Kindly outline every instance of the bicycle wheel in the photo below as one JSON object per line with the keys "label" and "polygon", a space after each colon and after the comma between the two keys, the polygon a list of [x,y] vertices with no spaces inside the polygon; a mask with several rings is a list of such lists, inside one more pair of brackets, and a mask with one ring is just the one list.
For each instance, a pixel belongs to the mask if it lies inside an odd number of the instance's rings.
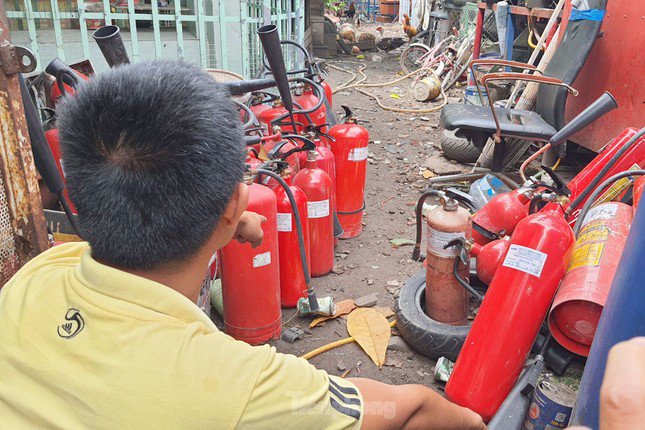
{"label": "bicycle wheel", "polygon": [[406,74],[408,74],[419,69],[423,66],[423,60],[420,59],[425,55],[430,52],[430,48],[425,45],[421,44],[414,44],[409,46],[405,49],[401,55],[400,60],[400,64],[402,71]]}

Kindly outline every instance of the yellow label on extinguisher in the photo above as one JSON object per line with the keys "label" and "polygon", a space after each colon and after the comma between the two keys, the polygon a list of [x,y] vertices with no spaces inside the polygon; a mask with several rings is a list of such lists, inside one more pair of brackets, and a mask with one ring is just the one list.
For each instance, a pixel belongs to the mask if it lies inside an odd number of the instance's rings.
{"label": "yellow label on extinguisher", "polygon": [[604,224],[602,220],[587,223],[581,232],[575,244],[571,259],[567,271],[571,271],[581,267],[594,267],[599,265],[610,231]]}

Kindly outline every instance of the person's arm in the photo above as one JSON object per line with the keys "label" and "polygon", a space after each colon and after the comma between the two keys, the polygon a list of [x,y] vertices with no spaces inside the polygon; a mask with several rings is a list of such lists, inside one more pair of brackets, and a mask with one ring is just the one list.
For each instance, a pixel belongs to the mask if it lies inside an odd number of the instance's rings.
{"label": "person's arm", "polygon": [[429,388],[421,385],[389,385],[369,379],[359,378],[348,378],[359,390],[363,398],[364,406],[364,415],[361,429],[377,430],[402,429],[408,430],[415,429],[438,430],[484,430],[486,427],[480,416],[473,411],[450,402]]}
{"label": "person's arm", "polygon": [[622,430],[642,428],[645,418],[645,337],[637,337],[628,341],[620,342],[610,349],[603,381],[600,392],[600,430]]}

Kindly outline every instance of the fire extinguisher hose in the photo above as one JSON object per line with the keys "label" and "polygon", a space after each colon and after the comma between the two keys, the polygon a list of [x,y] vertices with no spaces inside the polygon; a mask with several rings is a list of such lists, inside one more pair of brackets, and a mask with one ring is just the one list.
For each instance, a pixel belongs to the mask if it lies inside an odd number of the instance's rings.
{"label": "fire extinguisher hose", "polygon": [[293,211],[298,239],[299,250],[301,263],[307,289],[310,311],[315,312],[319,310],[319,307],[316,295],[311,285],[311,279],[307,264],[305,245],[300,214],[298,210],[295,198],[290,188],[281,176],[272,171],[264,169],[257,169],[257,172],[271,177],[277,181],[282,187],[286,193]]}
{"label": "fire extinguisher hose", "polygon": [[422,223],[423,215],[422,217],[423,205],[427,198],[432,196],[437,197],[443,197],[443,192],[436,190],[430,190],[423,193],[420,197],[417,203],[416,212],[416,237],[415,244],[412,256],[412,260],[419,261],[420,257],[420,252],[422,237]]}
{"label": "fire extinguisher hose", "polygon": [[622,146],[610,160],[608,160],[601,170],[592,181],[569,206],[566,211],[566,215],[570,215],[580,205],[613,166],[645,133],[645,128],[641,128],[637,133]]}
{"label": "fire extinguisher hose", "polygon": [[601,183],[590,196],[588,200],[585,203],[578,216],[574,229],[575,236],[577,237],[581,229],[587,214],[599,196],[610,186],[616,181],[625,177],[645,175],[645,170],[641,169],[642,170],[625,171],[614,175]]}

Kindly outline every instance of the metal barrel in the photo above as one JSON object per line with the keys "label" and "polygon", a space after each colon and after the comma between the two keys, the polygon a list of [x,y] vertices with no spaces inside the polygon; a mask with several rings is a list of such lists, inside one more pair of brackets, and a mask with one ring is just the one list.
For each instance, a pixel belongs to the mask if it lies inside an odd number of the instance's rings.
{"label": "metal barrel", "polygon": [[642,266],[645,259],[645,246],[642,239],[645,235],[645,205],[641,204],[637,210],[602,314],[595,335],[580,385],[578,401],[573,414],[573,423],[587,426],[596,429],[599,424],[599,393],[606,365],[607,356],[611,347],[620,342],[645,334],[645,313],[642,308],[645,301],[645,289],[643,285]]}
{"label": "metal barrel", "polygon": [[116,66],[130,63],[128,55],[121,37],[119,27],[115,25],[107,25],[96,30],[92,35],[93,39],[95,40],[108,64],[112,68]]}

